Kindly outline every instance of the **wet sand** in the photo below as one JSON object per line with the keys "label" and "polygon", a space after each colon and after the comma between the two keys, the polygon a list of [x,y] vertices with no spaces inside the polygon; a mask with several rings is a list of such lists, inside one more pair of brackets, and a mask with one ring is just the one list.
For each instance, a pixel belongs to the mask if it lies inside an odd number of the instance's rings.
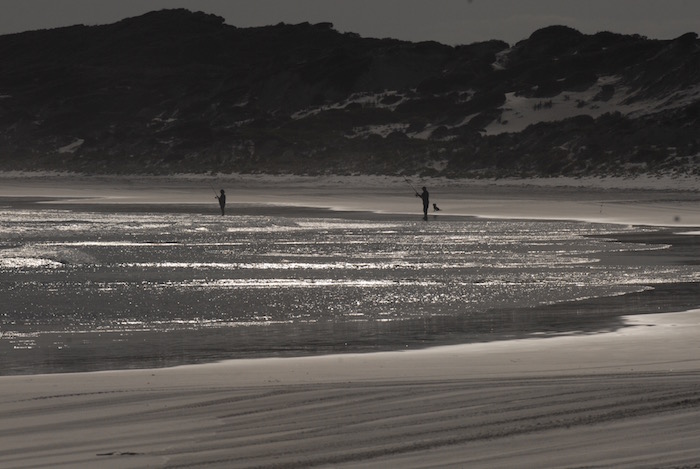
{"label": "wet sand", "polygon": [[[700,311],[637,315],[641,311],[681,309],[693,305],[696,285],[679,285],[658,293],[657,302],[644,298],[634,304],[619,305],[627,314],[620,320],[627,326],[600,332],[449,346],[412,351],[241,360],[160,369],[0,377],[0,463],[7,468],[52,467],[447,467],[698,467],[700,458]],[[696,263],[693,235],[663,255],[665,261]],[[673,230],[662,231],[654,240],[666,242],[677,237]],[[650,215],[640,203],[634,210]],[[598,308],[594,302],[580,307]]]}

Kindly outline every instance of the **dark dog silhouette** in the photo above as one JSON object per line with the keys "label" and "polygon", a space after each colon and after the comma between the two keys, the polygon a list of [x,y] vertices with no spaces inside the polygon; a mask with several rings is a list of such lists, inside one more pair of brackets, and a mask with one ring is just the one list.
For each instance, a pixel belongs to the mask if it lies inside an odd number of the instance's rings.
{"label": "dark dog silhouette", "polygon": [[433,202],[433,207],[434,211],[440,211],[440,208],[434,203]]}

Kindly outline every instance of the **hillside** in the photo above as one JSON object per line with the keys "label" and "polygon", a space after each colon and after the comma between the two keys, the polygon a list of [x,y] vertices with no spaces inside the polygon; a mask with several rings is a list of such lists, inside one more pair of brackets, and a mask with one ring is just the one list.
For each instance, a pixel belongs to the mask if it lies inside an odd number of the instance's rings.
{"label": "hillside", "polygon": [[455,177],[669,173],[697,174],[700,170],[700,43],[695,32],[667,41],[604,32],[589,36],[563,26],[551,26],[512,46],[498,40],[455,47],[430,42],[416,43],[338,33],[329,23],[237,28],[216,16],[182,10],[164,10],[102,26],[80,26],[0,36],[0,170],[56,169],[94,173],[238,172],[316,174],[416,174]]}

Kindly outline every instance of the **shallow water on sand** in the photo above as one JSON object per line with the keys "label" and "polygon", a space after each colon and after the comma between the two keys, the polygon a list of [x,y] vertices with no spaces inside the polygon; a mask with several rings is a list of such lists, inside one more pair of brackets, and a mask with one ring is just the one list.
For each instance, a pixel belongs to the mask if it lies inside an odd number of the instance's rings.
{"label": "shallow water on sand", "polygon": [[611,325],[618,314],[598,309],[546,309],[542,305],[565,304],[587,298],[612,297],[647,289],[652,285],[698,281],[696,267],[615,260],[615,253],[661,250],[668,246],[615,242],[613,236],[642,228],[570,222],[435,219],[427,223],[399,217],[385,221],[322,217],[297,218],[253,215],[218,217],[209,214],[120,212],[47,209],[40,210],[0,209],[0,333],[0,374],[30,373],[161,366],[243,357],[381,350],[542,334],[597,330]]}

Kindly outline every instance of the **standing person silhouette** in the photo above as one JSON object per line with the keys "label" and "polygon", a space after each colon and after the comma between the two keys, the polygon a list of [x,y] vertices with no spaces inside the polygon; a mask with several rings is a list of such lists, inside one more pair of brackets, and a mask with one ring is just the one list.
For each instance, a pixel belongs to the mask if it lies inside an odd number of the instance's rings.
{"label": "standing person silhouette", "polygon": [[221,212],[222,217],[225,213],[226,197],[225,192],[222,188],[220,191],[220,195],[214,197],[219,200],[218,201],[220,206]]}
{"label": "standing person silhouette", "polygon": [[422,187],[422,193],[420,194],[419,195],[416,191],[416,197],[420,197],[422,199],[423,205],[423,211],[424,215],[423,220],[427,221],[428,219],[427,215],[428,211],[429,203],[429,193],[426,188],[426,186]]}

